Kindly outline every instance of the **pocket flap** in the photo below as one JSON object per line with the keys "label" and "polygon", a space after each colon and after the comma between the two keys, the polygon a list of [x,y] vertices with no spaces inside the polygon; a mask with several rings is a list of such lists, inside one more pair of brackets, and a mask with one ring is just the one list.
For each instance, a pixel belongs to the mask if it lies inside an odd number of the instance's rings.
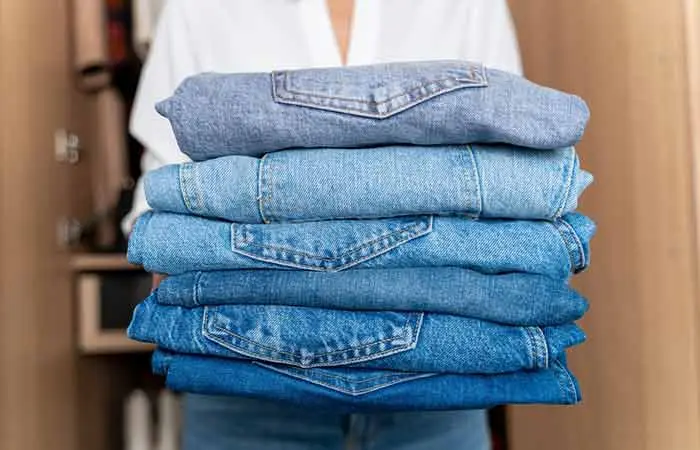
{"label": "pocket flap", "polygon": [[284,224],[232,224],[232,251],[258,260],[301,269],[321,271],[339,271],[389,251],[413,239],[432,232],[432,216],[423,216],[377,220],[346,220]]}
{"label": "pocket flap", "polygon": [[366,394],[404,382],[430,377],[437,375],[433,373],[421,373],[352,369],[339,368],[329,369],[314,368],[310,369],[302,369],[293,367],[260,363],[255,364],[273,371],[283,374],[351,396],[358,396]]}
{"label": "pocket flap", "polygon": [[488,85],[485,68],[481,64],[465,61],[425,62],[398,63],[370,66],[362,66],[328,69],[311,69],[288,71],[277,71],[272,73],[273,97],[277,103],[301,106],[377,119],[386,118],[412,107],[431,98],[459,89],[471,87],[484,87]]}
{"label": "pocket flap", "polygon": [[205,307],[203,321],[203,333],[206,338],[238,354],[257,360],[293,365],[298,367],[339,366],[381,358],[415,348],[423,319],[423,313],[375,312],[364,312],[270,305],[227,305]]}

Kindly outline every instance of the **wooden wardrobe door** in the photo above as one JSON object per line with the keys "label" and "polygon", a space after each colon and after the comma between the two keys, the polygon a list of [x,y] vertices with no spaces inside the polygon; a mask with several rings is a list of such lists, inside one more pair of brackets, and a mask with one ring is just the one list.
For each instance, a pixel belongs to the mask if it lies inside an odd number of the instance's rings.
{"label": "wooden wardrobe door", "polygon": [[697,94],[689,77],[687,23],[697,28],[700,24],[685,19],[692,1],[614,0],[510,0],[518,31],[527,76],[538,82],[576,93],[588,101],[593,119],[579,148],[583,164],[597,179],[583,197],[582,210],[596,220],[600,229],[592,244],[592,266],[573,283],[591,300],[591,310],[583,322],[590,341],[571,352],[571,366],[581,382],[584,399],[582,407],[519,407],[510,409],[510,442],[513,450],[700,450],[697,257],[693,165],[698,123],[691,123],[691,104]]}
{"label": "wooden wardrobe door", "polygon": [[68,186],[71,168],[57,163],[54,158],[54,131],[68,125],[71,90],[68,61],[67,1],[0,0],[0,195],[0,450],[74,450],[77,445],[76,411],[73,406],[79,389],[75,384],[75,361],[73,341],[73,313],[67,255],[57,247],[56,227],[59,217],[70,214],[70,193]]}

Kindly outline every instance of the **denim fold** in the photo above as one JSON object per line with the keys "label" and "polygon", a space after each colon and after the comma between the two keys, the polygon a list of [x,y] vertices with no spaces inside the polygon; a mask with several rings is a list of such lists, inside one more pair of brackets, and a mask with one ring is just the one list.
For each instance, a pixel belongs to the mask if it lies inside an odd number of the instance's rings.
{"label": "denim fold", "polygon": [[547,404],[570,405],[580,402],[581,396],[578,382],[568,369],[564,360],[554,361],[551,368],[494,375],[421,374],[346,368],[322,369],[301,369],[275,364],[173,353],[160,349],[153,354],[153,367],[155,373],[165,376],[167,387],[174,390],[210,395],[218,395],[266,399],[321,410],[349,413],[390,411],[484,409],[503,404]]}
{"label": "denim fold", "polygon": [[261,158],[231,156],[205,161],[166,166],[145,175],[145,190],[148,203],[155,210],[222,219],[240,223],[272,223],[348,219],[386,218],[416,215],[461,215],[473,218],[554,219],[575,210],[579,196],[592,180],[591,174],[582,170],[574,147],[546,151],[541,151],[502,145],[463,145],[434,148],[429,147],[393,146],[363,149],[317,149],[287,150],[269,154]]}
{"label": "denim fold", "polygon": [[169,120],[181,150],[196,162],[234,154],[254,156],[290,148],[362,148],[388,144],[433,145],[483,143],[502,143],[539,149],[551,149],[572,146],[580,140],[589,118],[588,106],[579,97],[537,85],[517,75],[485,67],[481,64],[467,61],[432,61],[384,64],[325,69],[286,70],[269,73],[240,73],[234,74],[206,73],[193,76],[183,81],[172,96],[156,105],[158,112]]}
{"label": "denim fold", "polygon": [[454,267],[427,267],[399,269],[364,269],[327,273],[297,270],[243,270],[191,272],[166,278],[153,293],[153,300],[161,305],[195,307],[233,304],[242,305],[283,305],[348,310],[383,311],[418,311],[456,315],[511,325],[532,326],[560,325],[580,319],[588,309],[588,302],[563,281],[535,274],[515,273],[496,275],[485,275],[471,270]]}
{"label": "denim fold", "polygon": [[291,269],[333,272],[354,268],[462,267],[485,273],[527,272],[563,279],[586,268],[589,262],[589,241],[596,230],[593,221],[574,212],[554,221],[492,220],[472,220],[468,218],[421,216],[388,219],[323,221],[291,224],[241,224],[170,213],[147,212],[139,218],[129,240],[128,260],[154,273],[177,274],[193,271],[248,269]]}
{"label": "denim fold", "polygon": [[584,342],[586,334],[574,324],[546,327],[521,327],[501,325],[471,318],[433,313],[385,311],[379,312],[334,310],[318,308],[266,305],[226,305],[191,308],[159,305],[152,296],[136,307],[128,332],[129,337],[138,341],[149,342],[175,352],[271,362],[303,368],[344,366],[413,372],[494,374],[529,369],[549,368],[552,362],[562,357],[566,349]]}

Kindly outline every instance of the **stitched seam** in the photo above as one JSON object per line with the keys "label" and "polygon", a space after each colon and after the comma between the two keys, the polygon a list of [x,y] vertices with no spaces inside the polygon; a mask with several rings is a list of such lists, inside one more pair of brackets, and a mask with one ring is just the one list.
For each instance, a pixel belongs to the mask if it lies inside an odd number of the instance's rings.
{"label": "stitched seam", "polygon": [[204,205],[205,204],[204,200],[204,196],[201,182],[201,178],[198,173],[198,166],[194,165],[192,167],[192,176],[195,185],[199,211],[203,212],[205,208]]}
{"label": "stitched seam", "polygon": [[188,185],[186,180],[187,178],[185,172],[190,163],[185,163],[180,166],[178,173],[179,177],[180,187],[181,194],[186,207],[191,213],[194,212],[190,200],[187,187]]}
{"label": "stitched seam", "polygon": [[265,181],[266,161],[267,153],[261,157],[259,161],[258,172],[258,207],[260,216],[263,223],[270,223],[265,214],[265,203],[270,200],[267,197],[267,192],[265,189]]}
{"label": "stitched seam", "polygon": [[291,373],[283,371],[281,369],[255,362],[253,363],[257,365],[274,371],[283,375],[286,375],[309,383],[315,385],[322,386],[334,391],[344,394],[354,396],[364,395],[401,382],[412,381],[437,375],[433,373],[421,374],[395,381],[393,380],[389,382],[369,388],[358,390],[353,390],[331,385],[320,380],[313,380],[299,374]]}
{"label": "stitched seam", "polygon": [[[345,220],[386,219],[388,214],[378,214],[374,215],[364,214],[358,217],[354,215],[346,216],[339,215],[331,217],[325,216],[304,216],[304,218],[293,217],[286,215],[277,215],[273,218],[275,222],[299,223],[313,222],[311,221]],[[472,217],[472,214],[466,213],[463,209],[449,210],[444,208],[439,210],[422,210],[418,211],[414,210],[392,211],[391,218],[409,217],[419,215],[446,216],[456,215]]]}
{"label": "stitched seam", "polygon": [[555,211],[551,218],[556,219],[562,215],[571,191],[573,183],[574,175],[576,164],[576,152],[572,146],[571,154],[572,156],[570,166],[565,182],[565,186],[563,198],[559,207]]}
{"label": "stitched seam", "polygon": [[274,356],[262,355],[258,352],[253,351],[240,348],[209,333],[203,335],[208,339],[237,354],[245,356],[252,360],[266,361],[272,363],[279,364],[283,364],[299,368],[335,367],[340,366],[346,366],[380,359],[410,350],[414,348],[412,345],[400,347],[396,347],[382,352],[377,352],[367,356],[357,357],[345,360],[319,361],[320,357],[314,358],[314,361],[307,363],[301,362],[294,358],[275,358]]}
{"label": "stitched seam", "polygon": [[528,327],[532,341],[533,345],[534,364],[533,369],[539,369],[541,366],[541,351],[540,342],[535,327]]}
{"label": "stitched seam", "polygon": [[581,265],[576,267],[577,269],[585,267],[586,263],[586,257],[584,249],[582,242],[579,237],[575,230],[571,224],[564,220],[563,223],[568,229],[577,246],[581,261]]}
{"label": "stitched seam", "polygon": [[[343,253],[330,257],[324,257],[289,248],[251,242],[244,242],[243,245],[253,247],[290,253],[309,258],[318,260],[331,262],[343,257],[357,253],[371,246],[380,241],[397,235],[413,233],[420,231],[422,227],[425,227],[425,222],[420,222],[422,223],[409,225],[387,233],[380,236],[370,241],[364,242],[355,247],[349,249]],[[245,230],[243,230],[245,240],[249,233]]]}
{"label": "stitched seam", "polygon": [[435,89],[430,87],[449,81],[459,84],[455,86],[444,87],[436,86],[440,93],[446,89],[452,89],[471,86],[483,86],[486,81],[485,79],[479,80],[465,80],[454,77],[449,77],[441,78],[429,81],[403,91],[399,94],[392,96],[380,101],[372,100],[365,100],[346,97],[324,95],[314,92],[296,90],[289,87],[289,77],[287,72],[281,72],[283,79],[284,91],[293,94],[307,96],[313,98],[332,100],[338,100],[379,106],[389,103],[398,98],[406,96],[426,88]]}
{"label": "stitched seam", "polygon": [[[356,381],[351,378],[340,375],[333,375],[335,374],[317,372],[314,376],[321,378],[325,378],[337,380],[347,383],[361,384],[365,384],[374,381],[384,379],[391,379],[402,376],[400,375],[393,374],[391,375],[378,375],[373,377],[360,380]],[[293,367],[285,368],[288,370],[299,371],[308,370],[310,369],[301,369]],[[323,370],[321,369],[314,369],[317,370]]]}
{"label": "stitched seam", "polygon": [[331,273],[335,273],[360,264],[366,261],[384,254],[392,250],[403,243],[398,243],[371,254],[354,259],[350,259],[349,261],[342,264],[329,266],[326,262],[314,263],[297,263],[284,259],[272,257],[266,257],[253,253],[235,249],[234,252],[251,258],[258,261],[265,262],[285,267],[289,267],[312,271]]}
{"label": "stitched seam", "polygon": [[[557,377],[560,387],[560,392],[562,395],[562,400],[565,402],[570,402],[572,403],[577,401],[576,388],[575,384],[569,372],[560,361],[555,361],[554,365],[559,369],[560,373]],[[566,378],[567,383],[565,386],[563,378]]]}
{"label": "stitched seam", "polygon": [[560,239],[563,244],[565,250],[568,258],[569,259],[570,269],[571,272],[574,272],[576,267],[576,263],[574,260],[574,255],[572,255],[565,237],[559,229],[557,225],[558,223],[563,222],[563,219],[557,219],[557,222],[547,222],[554,230],[556,234]]}
{"label": "stitched seam", "polygon": [[[338,105],[324,105],[313,101],[314,99],[307,100],[294,98],[292,99],[283,97],[278,95],[275,99],[278,103],[318,109],[326,111],[337,112],[343,114],[351,114],[368,118],[386,118],[397,114],[436,97],[465,88],[467,86],[456,86],[422,97],[422,98],[409,101],[393,109],[383,112],[353,107],[346,104]],[[485,83],[484,85],[475,87],[488,87]]]}
{"label": "stitched seam", "polygon": [[[369,378],[358,380],[354,380],[351,378],[322,372],[318,372],[313,374],[314,377],[331,379],[332,380],[338,380],[344,383],[359,385],[357,384],[365,384],[379,380],[385,380],[389,381],[399,379],[399,381],[403,377],[409,377],[417,375],[423,375],[420,373],[407,373],[404,375],[395,374],[379,375]],[[293,372],[309,370],[311,369],[302,369],[291,367],[285,369]],[[267,365],[258,362],[258,364],[265,366]],[[315,369],[319,371],[323,369]]]}
{"label": "stitched seam", "polygon": [[200,300],[201,298],[201,292],[202,288],[201,284],[200,284],[204,273],[200,271],[195,274],[194,282],[193,297],[193,301],[196,306],[201,306]]}
{"label": "stitched seam", "polygon": [[483,206],[484,202],[483,195],[483,189],[482,180],[480,176],[479,167],[475,152],[474,153],[472,145],[466,145],[472,162],[473,172],[473,177],[477,191],[478,210],[475,215],[477,218],[482,216],[483,211]]}
{"label": "stitched seam", "polygon": [[[251,344],[262,349],[270,351],[282,355],[286,355],[295,358],[298,356],[297,354],[277,349],[251,340],[232,331],[212,323],[212,327],[217,330],[237,338],[244,342]],[[318,359],[322,356],[327,357],[342,353],[345,353],[351,350],[358,350],[379,344],[385,343],[397,339],[397,336],[395,336],[356,347],[349,347],[331,352],[327,352],[312,358],[313,359]],[[409,325],[415,313],[410,313],[401,329],[405,331],[403,332],[410,331],[409,337],[411,341],[414,341],[415,331],[415,325]],[[405,339],[407,336],[400,336]]]}
{"label": "stitched seam", "polygon": [[533,346],[532,339],[530,335],[530,331],[528,327],[520,327],[521,330],[525,337],[526,341],[526,345],[528,352],[529,360],[530,358],[529,364],[529,368],[533,369],[536,365],[533,350]]}
{"label": "stitched seam", "polygon": [[538,350],[538,360],[542,360],[542,366],[538,365],[538,368],[549,368],[549,352],[546,339],[543,330],[539,327],[533,327],[533,332],[536,337],[537,346]]}
{"label": "stitched seam", "polygon": [[[578,272],[584,269],[587,263],[585,253],[582,242],[573,227],[573,226],[563,219],[557,219],[556,223],[552,223],[562,240],[570,260],[572,273]],[[576,248],[571,248],[568,237],[572,240],[571,244],[576,246]]]}

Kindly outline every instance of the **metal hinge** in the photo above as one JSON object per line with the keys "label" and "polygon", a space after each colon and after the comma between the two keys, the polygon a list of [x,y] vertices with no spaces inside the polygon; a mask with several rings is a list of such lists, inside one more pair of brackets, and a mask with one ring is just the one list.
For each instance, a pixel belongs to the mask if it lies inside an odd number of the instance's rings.
{"label": "metal hinge", "polygon": [[54,148],[56,162],[73,165],[77,164],[80,160],[81,143],[78,136],[64,129],[60,129],[55,131],[54,140],[55,148]]}
{"label": "metal hinge", "polygon": [[56,230],[56,237],[58,246],[63,249],[69,249],[79,244],[81,240],[83,232],[83,226],[80,221],[74,218],[66,217],[60,217],[57,223]]}

